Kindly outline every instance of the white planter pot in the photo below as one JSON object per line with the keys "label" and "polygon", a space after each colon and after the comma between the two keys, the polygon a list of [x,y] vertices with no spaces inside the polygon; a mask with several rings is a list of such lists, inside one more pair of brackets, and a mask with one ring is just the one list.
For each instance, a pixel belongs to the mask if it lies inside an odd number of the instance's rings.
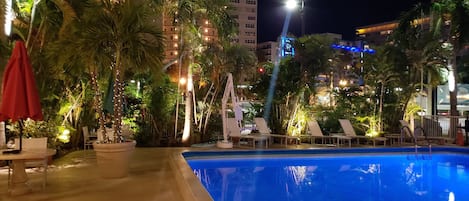
{"label": "white planter pot", "polygon": [[126,177],[128,173],[129,167],[130,158],[135,148],[136,142],[134,141],[130,141],[132,142],[116,143],[107,144],[103,143],[94,143],[93,146],[94,150],[96,153],[98,169],[100,174],[103,178],[121,178]]}

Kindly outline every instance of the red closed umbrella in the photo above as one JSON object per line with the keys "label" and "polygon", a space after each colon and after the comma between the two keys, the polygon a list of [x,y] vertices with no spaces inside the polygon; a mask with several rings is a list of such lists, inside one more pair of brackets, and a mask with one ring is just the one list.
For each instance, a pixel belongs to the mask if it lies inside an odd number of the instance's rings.
{"label": "red closed umbrella", "polygon": [[14,49],[6,67],[3,78],[2,97],[0,108],[0,121],[5,121],[10,119],[14,122],[19,120],[20,128],[20,149],[21,151],[22,125],[22,120],[29,118],[35,120],[42,120],[43,118],[37,87],[29,58],[23,41],[16,41]]}

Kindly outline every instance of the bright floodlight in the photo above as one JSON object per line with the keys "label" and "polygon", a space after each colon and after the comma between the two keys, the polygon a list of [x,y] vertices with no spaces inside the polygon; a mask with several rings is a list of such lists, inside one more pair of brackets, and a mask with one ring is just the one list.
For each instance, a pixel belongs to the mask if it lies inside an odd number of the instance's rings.
{"label": "bright floodlight", "polygon": [[295,0],[287,0],[286,3],[286,7],[288,10],[292,10],[296,9],[297,5],[298,7],[298,2]]}

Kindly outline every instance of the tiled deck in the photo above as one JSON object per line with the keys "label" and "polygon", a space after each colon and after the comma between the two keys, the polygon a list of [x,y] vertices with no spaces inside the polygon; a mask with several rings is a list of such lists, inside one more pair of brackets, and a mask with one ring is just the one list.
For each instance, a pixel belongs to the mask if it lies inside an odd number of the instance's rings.
{"label": "tiled deck", "polygon": [[[8,191],[7,171],[6,167],[0,168],[0,201],[96,201],[125,201],[130,200],[149,201],[153,201],[211,200],[204,188],[199,183],[188,166],[181,168],[180,164],[184,164],[185,160],[178,154],[186,150],[207,150],[207,148],[136,148],[132,158],[129,176],[122,179],[104,179],[100,178],[96,170],[96,159],[93,150],[83,151],[76,151],[54,161],[48,170],[48,186],[43,190],[41,186],[42,178],[42,173],[32,172],[28,172],[30,186],[33,188],[33,192],[29,194],[20,196],[9,196]],[[306,145],[292,145],[287,148],[304,148]],[[283,145],[278,148],[285,148]]]}
{"label": "tiled deck", "polygon": [[[33,172],[27,174],[30,178],[30,184],[33,188],[33,192],[29,194],[20,196],[12,196],[8,195],[7,172],[6,168],[0,170],[0,201],[96,201],[125,201],[129,200],[150,201],[205,201],[211,200],[208,194],[198,180],[193,174],[191,169],[186,165],[184,160],[180,153],[186,150],[206,150],[211,148],[136,148],[132,158],[129,176],[122,179],[104,179],[100,178],[96,170],[96,159],[93,150],[83,151],[76,151],[54,161],[48,172],[48,184],[45,190],[41,188],[42,174]],[[311,144],[302,144],[300,145],[290,145],[287,147],[280,145],[273,147],[275,149],[297,149],[312,148]]]}

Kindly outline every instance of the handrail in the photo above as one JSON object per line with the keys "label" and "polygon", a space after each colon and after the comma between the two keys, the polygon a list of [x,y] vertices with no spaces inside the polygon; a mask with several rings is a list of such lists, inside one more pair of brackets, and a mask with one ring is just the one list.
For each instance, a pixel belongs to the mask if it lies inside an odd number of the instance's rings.
{"label": "handrail", "polygon": [[417,126],[416,128],[415,126],[414,133],[415,142],[417,142],[417,137],[415,135],[415,131],[419,129],[422,131],[423,136],[424,136],[426,141],[428,142],[428,138],[426,133],[423,127],[421,126]]}
{"label": "handrail", "polygon": [[404,135],[404,131],[403,131],[406,127],[407,129],[407,130],[410,134],[413,138],[414,136],[414,141],[416,144],[416,138],[413,134],[409,127],[407,126],[402,126],[401,129],[400,135],[401,133],[400,140],[400,144],[403,144]]}

